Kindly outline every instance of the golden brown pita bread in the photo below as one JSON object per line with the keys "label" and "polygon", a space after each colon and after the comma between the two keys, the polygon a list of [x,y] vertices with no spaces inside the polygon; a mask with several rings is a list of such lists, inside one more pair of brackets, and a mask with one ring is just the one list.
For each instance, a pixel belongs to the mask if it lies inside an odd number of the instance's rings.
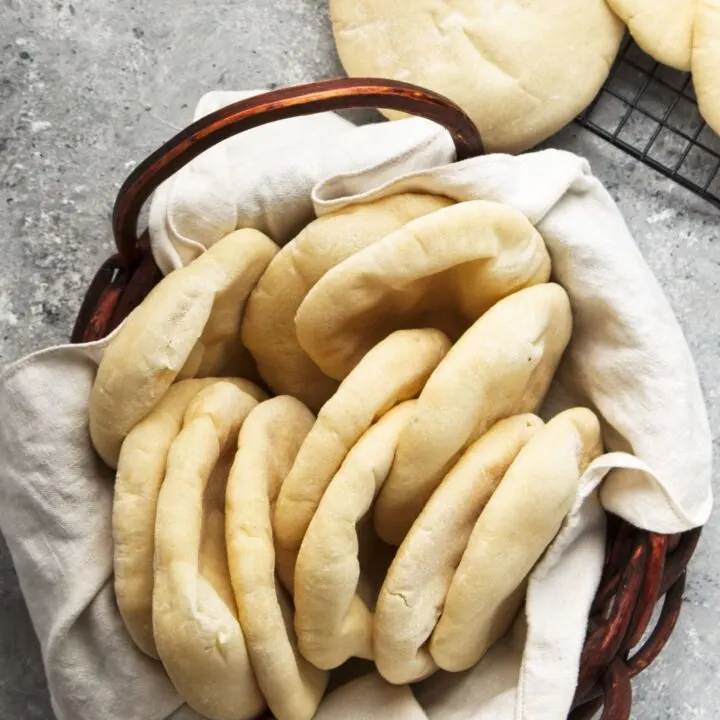
{"label": "golden brown pita bread", "polygon": [[430,651],[435,662],[445,670],[457,672],[472,667],[510,627],[523,601],[527,576],[559,530],[576,497],[580,479],[590,462],[602,453],[600,426],[595,414],[584,408],[577,408],[560,413],[535,434],[520,452],[478,519],[449,589],[440,618],[430,641]]}
{"label": "golden brown pita bread", "polygon": [[291,590],[296,557],[307,529],[327,487],[349,451],[369,426],[395,405],[417,396],[428,378],[451,346],[447,337],[436,329],[398,331],[389,336],[369,352],[340,386],[337,392],[322,408],[315,424],[302,445],[291,471],[280,491],[275,512],[275,536],[278,573],[284,585]]}
{"label": "golden brown pita bread", "polygon": [[257,685],[239,621],[229,573],[225,537],[225,488],[241,424],[258,401],[229,383],[219,382],[201,391],[192,401],[185,414],[183,428],[171,446],[157,508],[153,605],[153,624],[158,653],[177,691],[192,709],[211,720],[243,720],[255,717],[264,708],[265,702]]}
{"label": "golden brown pita bread", "polygon": [[685,72],[690,70],[693,45],[693,28],[695,17],[696,0],[608,0],[608,4],[615,14],[626,23],[633,38],[641,48],[659,62]]}
{"label": "golden brown pita bread", "polygon": [[[486,152],[517,154],[536,145],[570,123],[596,97],[606,79],[624,36],[624,24],[613,14],[605,0],[448,0],[424,2],[413,0],[330,0],[330,14],[337,51],[348,77],[377,77],[405,81],[437,92],[457,103],[470,117],[481,135]],[[397,110],[381,110],[391,119],[405,116]]]}
{"label": "golden brown pita bread", "polygon": [[279,252],[269,265],[249,299],[242,329],[242,338],[257,362],[262,377],[275,392],[293,395],[317,412],[336,390],[339,382],[326,376],[315,364],[299,345],[295,330],[295,314],[308,291],[332,268],[351,256],[416,218],[451,204],[449,199],[430,195],[409,193],[392,196],[361,205],[350,206],[315,220]]}
{"label": "golden brown pita bread", "polygon": [[116,467],[121,444],[128,432],[147,415],[176,379],[241,373],[248,364],[238,337],[244,304],[251,290],[277,250],[277,246],[266,236],[255,230],[246,229],[232,232],[187,266],[167,275],[128,317],[105,351],[92,388],[89,405],[89,430],[94,447],[109,466]]}
{"label": "golden brown pita bread", "polygon": [[301,651],[314,665],[327,669],[336,668],[353,656],[373,660],[372,636],[373,620],[372,612],[358,592],[364,570],[359,561],[358,526],[367,514],[391,467],[400,433],[410,418],[416,401],[411,400],[396,406],[369,428],[348,453],[326,490],[309,526],[298,555],[294,581],[294,593],[296,609],[295,626]]}
{"label": "golden brown pita bread", "polygon": [[119,458],[114,491],[113,515],[114,565],[114,585],[120,613],[135,644],[149,656],[158,658],[152,623],[153,561],[155,545],[155,527],[158,498],[165,474],[168,453],[181,428],[187,407],[199,392],[218,382],[228,382],[257,400],[265,398],[261,390],[248,381],[236,379],[220,380],[210,378],[182,381],[173,385],[148,416],[132,429],[123,443]]}
{"label": "golden brown pita bread", "polygon": [[239,433],[238,448],[228,481],[226,496],[226,535],[230,573],[241,625],[258,684],[274,716],[280,720],[312,720],[327,685],[327,674],[314,667],[299,654],[293,628],[293,610],[289,599],[275,579],[275,556],[271,521],[275,500],[302,442],[315,421],[313,415],[299,400],[282,395],[260,404],[249,413]]}
{"label": "golden brown pita bread", "polygon": [[720,8],[716,0],[697,0],[694,4],[694,21],[692,49],[692,76],[693,84],[702,116],[716,133],[720,133]]}
{"label": "golden brown pita bread", "polygon": [[569,300],[566,292],[557,284],[542,284],[522,290],[500,301],[479,319],[452,348],[430,377],[420,395],[415,416],[403,432],[391,473],[378,498],[375,508],[375,527],[380,537],[390,544],[399,545],[431,495],[465,447],[481,436],[498,420],[514,415],[536,411],[542,402],[570,337],[572,320]]}
{"label": "golden brown pita bread", "polygon": [[463,555],[475,523],[508,469],[522,448],[544,424],[535,415],[525,414],[499,421],[484,435],[468,448],[431,497],[402,543],[388,572],[378,598],[374,622],[374,656],[378,669],[387,681],[398,684],[419,681],[438,669],[426,645],[435,627],[453,577]]}
{"label": "golden brown pita bread", "polygon": [[394,330],[415,327],[436,327],[455,340],[479,317],[498,300],[522,288],[548,281],[550,274],[550,260],[542,238],[525,216],[513,208],[495,202],[469,201],[446,207],[407,223],[401,228],[345,260],[324,275],[302,301],[296,317],[297,336],[301,346],[322,370],[331,377],[342,380],[371,347]]}

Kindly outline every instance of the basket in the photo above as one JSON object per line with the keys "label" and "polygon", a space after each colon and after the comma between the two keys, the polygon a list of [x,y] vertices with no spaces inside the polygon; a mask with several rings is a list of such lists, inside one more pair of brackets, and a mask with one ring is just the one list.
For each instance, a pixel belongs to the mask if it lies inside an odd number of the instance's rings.
{"label": "basket", "polygon": [[[118,326],[162,278],[150,251],[147,231],[138,234],[138,218],[143,204],[160,184],[202,152],[230,136],[273,121],[323,111],[357,108],[387,108],[425,117],[447,128],[454,140],[458,161],[484,153],[478,130],[458,106],[443,97],[413,85],[372,79],[326,81],[269,92],[218,110],[187,127],[136,167],[119,191],[113,214],[113,229],[117,252],[100,267],[86,294],[72,334],[72,342],[84,342],[100,339]],[[631,716],[631,680],[654,661],[671,635],[681,610],[687,565],[696,547],[701,530],[670,536],[643,532],[610,515],[605,565],[602,580],[592,609],[573,706],[569,720],[588,720],[604,707],[603,720],[625,720]]]}

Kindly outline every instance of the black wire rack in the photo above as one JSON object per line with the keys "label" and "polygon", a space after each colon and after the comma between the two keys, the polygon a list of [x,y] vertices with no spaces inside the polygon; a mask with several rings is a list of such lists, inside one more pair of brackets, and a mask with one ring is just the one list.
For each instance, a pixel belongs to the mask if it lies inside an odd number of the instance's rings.
{"label": "black wire rack", "polygon": [[659,64],[643,52],[631,39],[627,38],[604,86],[594,101],[577,119],[578,123],[649,166],[687,188],[720,208],[720,138],[705,122],[700,115],[690,75]]}

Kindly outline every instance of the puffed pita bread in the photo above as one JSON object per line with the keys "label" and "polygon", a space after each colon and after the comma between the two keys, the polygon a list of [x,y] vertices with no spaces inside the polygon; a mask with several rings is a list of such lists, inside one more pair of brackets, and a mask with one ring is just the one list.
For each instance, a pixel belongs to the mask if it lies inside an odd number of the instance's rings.
{"label": "puffed pita bread", "polygon": [[339,379],[344,378],[370,348],[394,330],[413,327],[436,327],[455,340],[494,303],[519,289],[548,281],[550,274],[550,260],[542,238],[525,216],[511,207],[489,201],[469,201],[447,207],[407,223],[400,229],[349,258],[328,272],[305,297],[296,315],[297,337],[302,347],[326,374]]}
{"label": "puffed pita bread", "polygon": [[302,301],[312,287],[332,268],[356,253],[416,218],[451,204],[449,199],[437,196],[410,193],[393,196],[365,204],[348,207],[315,220],[279,252],[270,264],[250,296],[242,326],[242,340],[256,360],[260,373],[273,392],[293,395],[317,412],[336,390],[339,382],[324,375],[298,344],[295,329],[295,316]]}
{"label": "puffed pita bread", "polygon": [[701,114],[714,131],[720,134],[720,2],[716,0],[697,0],[695,15],[692,61],[693,82]]}
{"label": "puffed pita bread", "polygon": [[415,682],[425,678],[437,669],[426,645],[440,616],[448,590],[478,517],[519,452],[544,423],[531,413],[499,421],[484,435],[468,448],[431,497],[398,550],[378,597],[374,621],[374,658],[379,671],[387,681],[397,684]]}
{"label": "puffed pita bread", "polygon": [[403,432],[391,473],[376,502],[374,520],[378,535],[389,544],[399,545],[430,496],[465,447],[483,434],[498,420],[515,415],[538,410],[570,338],[572,320],[569,298],[563,288],[556,284],[543,284],[522,290],[500,301],[476,322],[451,349],[429,378],[420,396],[415,416]]}
{"label": "puffed pita bread", "polygon": [[400,433],[410,418],[416,401],[410,400],[395,407],[369,428],[349,452],[327,488],[307,530],[298,555],[294,582],[295,624],[300,650],[317,668],[334,669],[353,656],[373,660],[373,614],[359,594],[358,590],[363,570],[359,561],[358,525],[367,514],[391,467]]}
{"label": "puffed pita bread", "polygon": [[265,268],[277,251],[277,246],[262,233],[248,228],[231,233],[188,265],[167,275],[128,317],[105,351],[92,388],[89,405],[89,429],[94,447],[109,466],[116,467],[121,444],[128,432],[147,415],[176,379],[241,373],[247,364],[240,341],[240,322],[247,297]]}
{"label": "puffed pita bread", "polygon": [[225,537],[225,487],[241,424],[258,401],[229,383],[216,383],[198,394],[186,411],[182,430],[171,446],[157,508],[153,608],[153,624],[158,652],[168,674],[180,695],[192,709],[211,720],[243,720],[255,717],[263,708],[265,703],[254,676],[238,617],[229,574]]}
{"label": "puffed pita bread", "polygon": [[621,20],[626,23],[634,39],[641,48],[659,62],[682,71],[690,71],[691,61],[696,0],[608,0],[608,4]]}
{"label": "puffed pita bread", "polygon": [[[625,27],[603,0],[450,0],[420,2],[416,0],[330,0],[330,12],[335,41],[343,67],[350,77],[381,77],[413,83],[435,91],[455,101],[475,122],[488,152],[518,153],[539,143],[574,119],[594,98],[604,82],[621,43]],[[392,120],[402,115],[395,111],[383,111]]]}
{"label": "puffed pita bread", "polygon": [[295,561],[306,531],[327,487],[350,449],[373,422],[402,401],[417,397],[429,376],[448,351],[450,343],[445,335],[434,329],[396,331],[372,349],[341,384],[337,392],[323,407],[300,450],[290,473],[279,492],[274,521],[278,575],[286,588],[292,588]]}
{"label": "puffed pita bread", "polygon": [[314,422],[314,415],[299,401],[289,396],[280,396],[259,404],[248,415],[239,433],[238,448],[229,476],[226,494],[226,534],[229,567],[240,622],[258,684],[274,716],[280,720],[312,720],[327,685],[327,674],[313,666],[299,654],[294,633],[292,607],[287,596],[275,579],[275,557],[271,516],[278,492],[290,469],[301,444]]}
{"label": "puffed pita bread", "polygon": [[[151,657],[158,658],[152,626],[153,563],[155,526],[158,498],[164,477],[169,449],[181,429],[186,408],[199,392],[220,380],[209,378],[182,381],[174,385],[146,418],[131,430],[122,445],[115,482],[113,507],[114,583],[119,610],[130,635],[137,646]],[[261,390],[247,380],[230,379],[221,381],[230,383],[259,401],[266,397]]]}
{"label": "puffed pita bread", "polygon": [[595,414],[584,408],[576,408],[560,413],[535,434],[520,452],[478,519],[449,589],[440,618],[431,638],[430,651],[435,662],[447,671],[462,671],[474,665],[509,628],[523,602],[526,578],[560,528],[575,499],[581,476],[589,463],[603,452],[600,426]]}

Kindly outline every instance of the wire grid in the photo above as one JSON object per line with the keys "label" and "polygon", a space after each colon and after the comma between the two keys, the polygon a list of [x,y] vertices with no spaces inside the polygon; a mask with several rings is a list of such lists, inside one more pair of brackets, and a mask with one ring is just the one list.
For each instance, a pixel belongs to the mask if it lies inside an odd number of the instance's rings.
{"label": "wire grid", "polygon": [[720,208],[720,138],[705,122],[700,115],[690,75],[667,67],[651,59],[631,39],[627,38],[604,86],[594,101],[577,119],[581,125]]}

